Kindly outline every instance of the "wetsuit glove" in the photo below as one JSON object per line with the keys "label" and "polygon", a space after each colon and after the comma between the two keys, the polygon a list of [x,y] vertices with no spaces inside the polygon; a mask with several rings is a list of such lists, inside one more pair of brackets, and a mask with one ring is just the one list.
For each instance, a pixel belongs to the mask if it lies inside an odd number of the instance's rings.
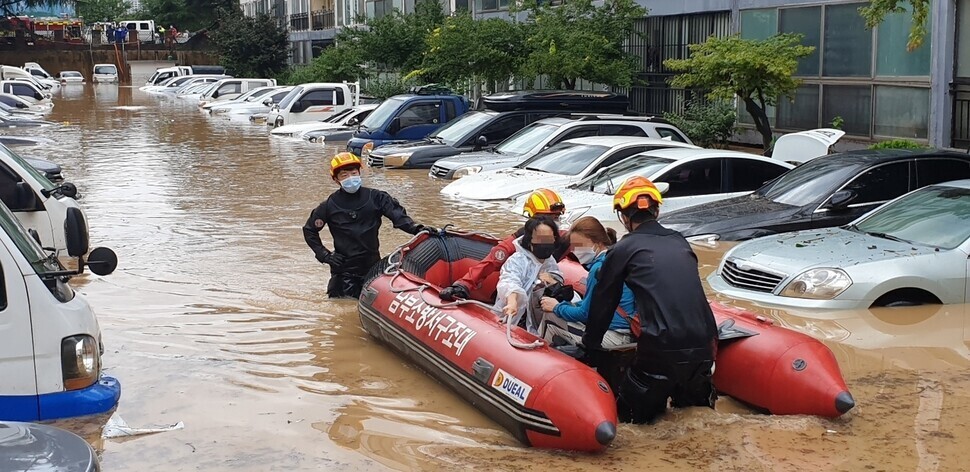
{"label": "wetsuit glove", "polygon": [[346,262],[346,258],[340,254],[332,252],[329,252],[321,255],[317,255],[317,260],[330,266],[332,270],[337,270]]}
{"label": "wetsuit glove", "polygon": [[446,301],[453,301],[457,298],[468,299],[470,296],[466,288],[459,284],[455,284],[450,286],[443,289],[439,294],[439,299]]}
{"label": "wetsuit glove", "polygon": [[429,232],[430,236],[436,236],[440,235],[440,230],[434,227],[425,225],[420,225],[420,224],[416,226],[416,233],[420,233],[421,231],[425,231]]}

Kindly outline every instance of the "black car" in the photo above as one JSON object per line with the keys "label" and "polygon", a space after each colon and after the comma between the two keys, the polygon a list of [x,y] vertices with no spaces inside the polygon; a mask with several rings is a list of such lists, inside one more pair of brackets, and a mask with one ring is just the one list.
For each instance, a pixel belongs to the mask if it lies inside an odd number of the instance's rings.
{"label": "black car", "polygon": [[83,438],[71,432],[50,425],[16,422],[0,422],[0,471],[82,472],[96,472],[101,470],[96,452]]}
{"label": "black car", "polygon": [[714,202],[661,215],[659,222],[666,227],[679,231],[686,237],[701,240],[739,241],[776,233],[845,225],[879,205],[920,187],[946,181],[970,178],[970,155],[938,150],[866,150],[823,156],[810,161],[782,175],[749,195]]}

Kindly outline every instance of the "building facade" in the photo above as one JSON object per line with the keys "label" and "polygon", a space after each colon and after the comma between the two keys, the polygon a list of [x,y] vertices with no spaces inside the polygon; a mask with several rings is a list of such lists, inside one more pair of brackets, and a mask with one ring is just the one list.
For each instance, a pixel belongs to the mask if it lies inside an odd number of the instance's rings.
{"label": "building facade", "polygon": [[[694,92],[670,88],[666,81],[673,75],[662,65],[667,58],[686,58],[689,45],[702,42],[711,35],[722,36],[736,34],[758,40],[779,33],[800,33],[806,44],[816,47],[814,54],[800,62],[797,75],[803,82],[793,97],[783,97],[768,115],[779,133],[828,126],[839,120],[851,140],[866,142],[902,137],[936,146],[967,148],[970,144],[970,52],[960,59],[958,50],[970,51],[970,0],[932,0],[928,35],[920,48],[908,52],[906,46],[911,17],[909,13],[892,14],[877,28],[867,29],[857,9],[867,3],[853,0],[638,0],[651,14],[637,22],[638,35],[630,39],[627,46],[642,59],[638,85],[617,91],[627,93],[637,112],[652,114],[681,111]],[[329,45],[340,28],[356,26],[361,18],[377,18],[394,10],[413,11],[415,0],[240,0],[246,14],[271,13],[290,29],[293,63],[307,63]],[[508,17],[508,0],[441,0],[446,12],[468,9],[477,17]],[[739,117],[742,124],[752,122],[742,108]]]}

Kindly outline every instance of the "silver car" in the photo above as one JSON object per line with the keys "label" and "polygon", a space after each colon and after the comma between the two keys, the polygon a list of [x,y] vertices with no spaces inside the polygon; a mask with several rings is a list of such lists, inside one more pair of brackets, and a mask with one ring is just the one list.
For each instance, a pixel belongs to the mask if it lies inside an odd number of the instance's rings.
{"label": "silver car", "polygon": [[708,279],[712,288],[730,297],[766,304],[800,308],[851,309],[879,306],[902,306],[939,303],[948,304],[970,302],[968,278],[970,271],[970,180],[960,180],[923,187],[885,204],[843,227],[778,234],[742,243],[727,253],[718,268]]}

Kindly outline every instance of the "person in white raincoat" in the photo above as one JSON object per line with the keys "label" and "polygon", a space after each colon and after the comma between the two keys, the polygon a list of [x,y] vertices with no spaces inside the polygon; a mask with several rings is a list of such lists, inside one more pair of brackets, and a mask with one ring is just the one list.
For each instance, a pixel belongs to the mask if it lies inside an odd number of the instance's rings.
{"label": "person in white raincoat", "polygon": [[538,309],[537,302],[545,286],[563,282],[563,277],[554,257],[552,256],[560,238],[558,227],[554,221],[546,217],[534,217],[526,222],[523,235],[514,241],[516,252],[506,260],[502,267],[497,287],[497,295],[494,307],[512,318],[513,323],[518,324],[522,317],[527,314],[527,329],[536,335],[539,321],[531,312]]}

